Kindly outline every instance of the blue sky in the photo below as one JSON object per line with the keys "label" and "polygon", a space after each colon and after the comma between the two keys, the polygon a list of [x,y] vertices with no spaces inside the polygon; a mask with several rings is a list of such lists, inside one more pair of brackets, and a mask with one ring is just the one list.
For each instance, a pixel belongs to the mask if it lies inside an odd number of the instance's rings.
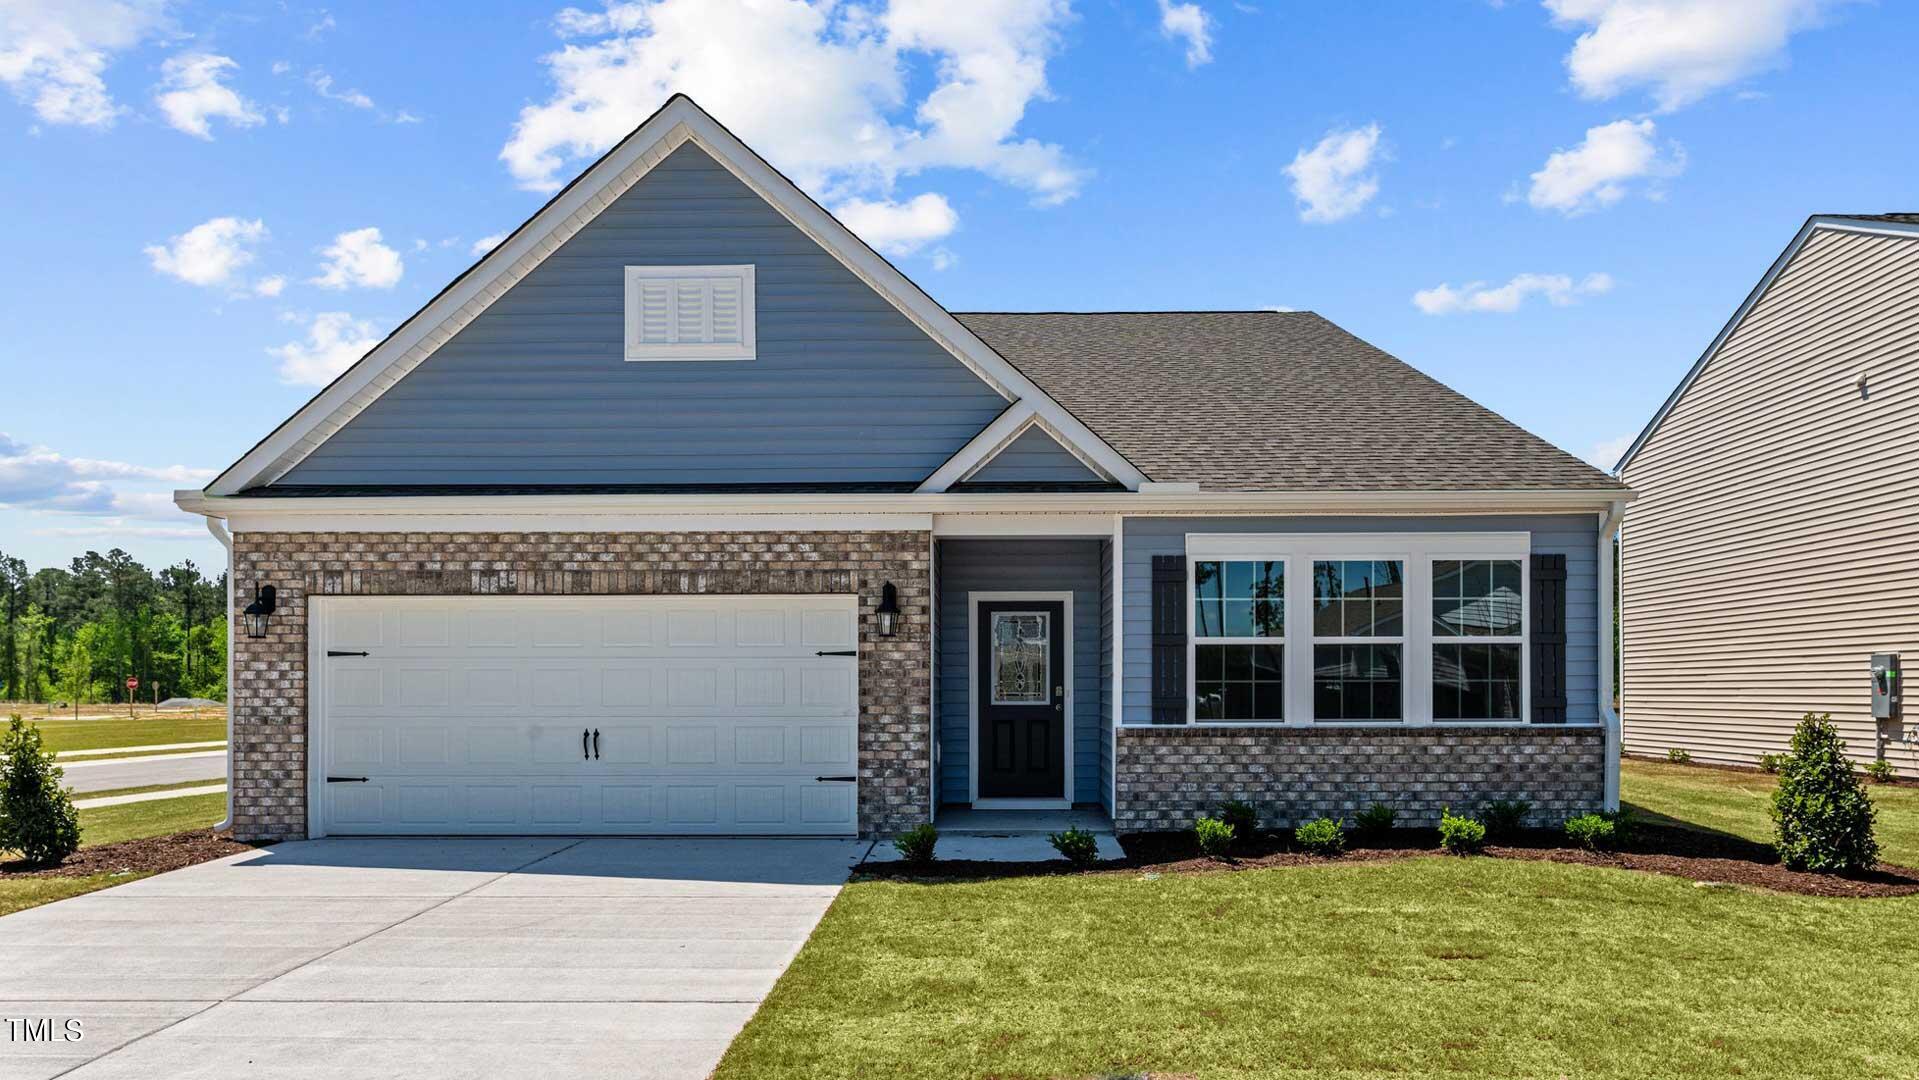
{"label": "blue sky", "polygon": [[1649,416],[1809,213],[1919,210],[1912,6],[1835,0],[1424,0],[1373,3],[1201,0],[876,0],[863,6],[778,0],[642,0],[605,4],[217,4],[130,0],[0,0],[0,196],[10,255],[0,264],[0,550],[44,566],[115,544],[152,563],[222,560],[197,520],[170,511],[164,492],[203,483],[468,264],[482,239],[508,230],[675,88],[688,91],[954,309],[1311,308],[1575,453],[1608,460]]}

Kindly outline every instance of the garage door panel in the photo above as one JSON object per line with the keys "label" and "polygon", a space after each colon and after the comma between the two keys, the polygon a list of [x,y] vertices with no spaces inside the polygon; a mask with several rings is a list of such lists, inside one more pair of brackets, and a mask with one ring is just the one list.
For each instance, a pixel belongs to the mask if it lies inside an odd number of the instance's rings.
{"label": "garage door panel", "polygon": [[327,598],[314,611],[326,649],[364,648],[370,656],[325,658],[320,749],[329,775],[368,776],[365,784],[327,784],[320,800],[328,831],[371,833],[852,833],[856,826],[856,785],[818,779],[856,772],[857,662],[853,657],[817,657],[814,652],[854,647],[856,603],[843,597]]}

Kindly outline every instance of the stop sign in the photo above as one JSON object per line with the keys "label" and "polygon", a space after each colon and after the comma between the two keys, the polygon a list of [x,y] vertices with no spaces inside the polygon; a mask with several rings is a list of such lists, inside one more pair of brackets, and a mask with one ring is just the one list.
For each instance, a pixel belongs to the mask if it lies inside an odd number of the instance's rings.
{"label": "stop sign", "polygon": [[139,679],[135,676],[128,676],[125,681],[126,688],[130,691],[138,689],[139,684]]}

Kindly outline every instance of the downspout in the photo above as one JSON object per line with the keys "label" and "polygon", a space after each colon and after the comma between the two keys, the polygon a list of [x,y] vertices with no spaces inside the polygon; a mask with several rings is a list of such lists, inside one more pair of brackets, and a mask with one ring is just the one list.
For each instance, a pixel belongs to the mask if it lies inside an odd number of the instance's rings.
{"label": "downspout", "polygon": [[226,613],[227,631],[227,658],[226,746],[226,780],[227,796],[225,817],[212,828],[217,832],[231,829],[233,820],[232,803],[234,787],[233,766],[234,748],[233,743],[234,677],[234,566],[232,537],[220,519],[209,516],[205,520],[208,530],[227,552]]}
{"label": "downspout", "polygon": [[1622,738],[1621,718],[1614,708],[1614,622],[1615,582],[1613,542],[1624,515],[1626,502],[1616,499],[1601,513],[1597,546],[1598,570],[1599,711],[1604,730],[1605,750],[1604,809],[1615,812],[1620,807],[1620,765]]}

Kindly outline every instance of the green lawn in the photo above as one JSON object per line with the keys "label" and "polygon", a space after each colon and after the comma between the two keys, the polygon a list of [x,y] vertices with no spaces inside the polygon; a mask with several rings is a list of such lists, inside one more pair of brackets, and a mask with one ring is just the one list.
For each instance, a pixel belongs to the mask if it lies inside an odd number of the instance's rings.
{"label": "green lawn", "polygon": [[[1087,1078],[1154,1073],[1200,1077],[1814,1077],[1919,1076],[1919,1026],[1909,1005],[1919,954],[1919,899],[1835,900],[1721,887],[1630,871],[1519,861],[1431,857],[1196,875],[1111,874],[923,884],[863,880],[850,884],[721,1064],[715,1080],[804,1077]],[[1764,841],[1770,777],[1627,762],[1624,795],[1643,810]],[[1875,787],[1889,860],[1917,864],[1914,790]]]}
{"label": "green lawn", "polygon": [[[1778,778],[1770,775],[1630,759],[1622,761],[1621,800],[1655,818],[1723,832],[1763,843],[1772,841],[1772,825],[1767,808]],[[1919,786],[1868,784],[1867,789],[1878,810],[1877,833],[1884,862],[1919,868]]]}
{"label": "green lawn", "polygon": [[24,909],[134,881],[150,875],[144,872],[105,873],[82,877],[39,877],[0,881],[0,916]]}
{"label": "green lawn", "polygon": [[227,794],[212,794],[126,804],[80,811],[83,845],[88,846],[212,827],[224,816]]}
{"label": "green lawn", "polygon": [[55,752],[226,740],[226,720],[220,715],[175,715],[162,713],[145,715],[134,719],[125,718],[82,720],[43,719],[35,722],[42,734],[45,747]]}

